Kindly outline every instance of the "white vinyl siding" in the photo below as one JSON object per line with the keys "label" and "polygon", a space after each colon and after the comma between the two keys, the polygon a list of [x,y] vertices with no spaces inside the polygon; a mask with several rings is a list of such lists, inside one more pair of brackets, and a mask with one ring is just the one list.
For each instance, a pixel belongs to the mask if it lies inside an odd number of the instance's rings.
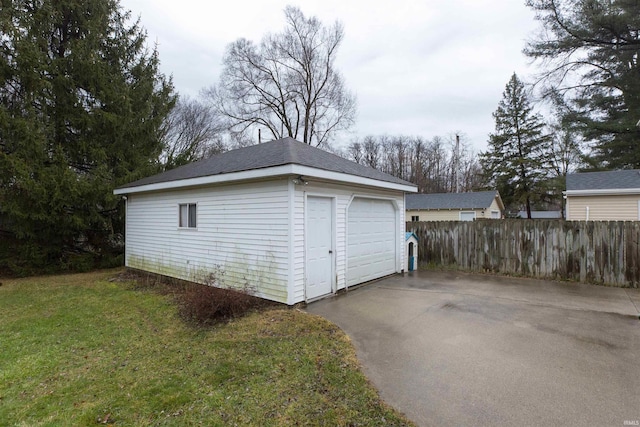
{"label": "white vinyl siding", "polygon": [[459,218],[459,210],[410,210],[406,212],[406,216],[410,218],[414,216],[419,216],[421,221],[457,221]]}
{"label": "white vinyl siding", "polygon": [[[604,221],[608,220],[615,221],[622,221],[627,220],[638,221],[640,213],[638,212],[639,207],[640,195],[600,195],[598,196],[567,196],[566,210],[567,220],[589,220]],[[587,219],[587,210],[589,214]]]}
{"label": "white vinyl siding", "polygon": [[[483,215],[477,215],[477,218],[481,218],[500,219],[502,218],[502,210],[498,202],[498,198],[496,196],[492,202],[488,209],[483,211],[482,210]],[[494,212],[498,212],[495,215]]]}
{"label": "white vinyl siding", "polygon": [[[408,219],[412,216],[419,215],[421,221],[460,221],[460,210],[413,210],[405,212]],[[475,210],[476,215],[477,219],[482,217],[482,210]]]}
{"label": "white vinyl siding", "polygon": [[[404,263],[404,196],[401,191],[380,189],[309,179],[308,185],[294,185],[290,176],[265,181],[197,187],[182,189],[129,194],[127,202],[126,247],[126,266],[186,280],[201,282],[210,272],[219,275],[225,284],[237,286],[248,285],[256,289],[257,296],[288,304],[294,304],[305,300],[305,200],[308,195],[332,197],[335,222],[334,237],[335,246],[334,267],[336,288],[343,289],[346,285],[346,230],[347,207],[353,197],[376,198],[393,201],[398,210],[396,272],[400,272]],[[196,204],[196,228],[180,227],[179,218],[181,205]]]}
{"label": "white vinyl siding", "polygon": [[[210,272],[221,276],[225,284],[237,286],[247,285],[256,288],[258,296],[284,303],[288,303],[289,247],[288,179],[271,181],[135,194],[129,195],[127,203],[126,266],[187,280],[202,281]],[[176,225],[176,206],[192,204],[197,199],[197,228],[188,233]]]}
{"label": "white vinyl siding", "polygon": [[[496,196],[488,208],[484,209],[434,209],[412,210],[407,210],[406,213],[407,218],[413,218],[419,216],[419,221],[457,221],[461,220],[460,216],[462,212],[475,212],[475,218],[500,219],[502,218],[502,212]],[[493,213],[497,211],[497,215]]]}
{"label": "white vinyl siding", "polygon": [[309,179],[309,183],[305,185],[296,185],[294,201],[295,206],[294,221],[295,239],[293,252],[295,257],[294,261],[293,304],[305,300],[304,290],[305,280],[305,246],[304,235],[305,195],[335,197],[335,247],[336,251],[335,262],[335,269],[337,289],[344,289],[346,285],[346,232],[347,208],[353,196],[362,197],[371,197],[394,201],[398,208],[399,219],[397,225],[398,247],[397,254],[396,272],[401,272],[404,256],[404,237],[405,233],[404,202],[404,196],[402,192],[390,190],[380,190],[326,182]]}

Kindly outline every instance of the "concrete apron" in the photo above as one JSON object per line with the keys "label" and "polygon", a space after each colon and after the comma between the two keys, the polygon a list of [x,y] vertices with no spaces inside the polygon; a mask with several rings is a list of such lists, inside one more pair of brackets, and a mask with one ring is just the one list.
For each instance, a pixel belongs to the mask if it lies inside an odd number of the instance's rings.
{"label": "concrete apron", "polygon": [[333,321],[351,337],[366,374],[379,390],[383,399],[420,425],[622,425],[640,420],[640,290],[450,272],[415,272],[404,276],[393,276],[335,297],[309,304],[307,310]]}

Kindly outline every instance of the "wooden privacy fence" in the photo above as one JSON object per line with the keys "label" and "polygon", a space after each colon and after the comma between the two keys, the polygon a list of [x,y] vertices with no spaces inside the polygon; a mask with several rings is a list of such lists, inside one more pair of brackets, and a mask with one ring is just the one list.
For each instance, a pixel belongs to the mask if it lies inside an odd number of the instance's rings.
{"label": "wooden privacy fence", "polygon": [[640,280],[640,223],[633,221],[592,221],[532,220],[515,219],[511,220],[492,220],[429,222],[407,222],[407,231],[414,231],[419,238],[419,262],[437,265],[454,265],[464,270],[495,272],[541,278],[563,279],[627,287],[638,287]]}

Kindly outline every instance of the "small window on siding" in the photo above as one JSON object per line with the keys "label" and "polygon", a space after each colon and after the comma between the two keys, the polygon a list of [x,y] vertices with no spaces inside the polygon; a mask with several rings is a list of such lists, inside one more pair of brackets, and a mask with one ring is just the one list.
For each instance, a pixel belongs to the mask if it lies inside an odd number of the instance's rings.
{"label": "small window on siding", "polygon": [[184,228],[196,228],[197,226],[196,217],[197,219],[197,206],[194,202],[189,204],[179,204],[179,227]]}
{"label": "small window on siding", "polygon": [[414,222],[419,222],[419,216],[411,216],[411,221]]}

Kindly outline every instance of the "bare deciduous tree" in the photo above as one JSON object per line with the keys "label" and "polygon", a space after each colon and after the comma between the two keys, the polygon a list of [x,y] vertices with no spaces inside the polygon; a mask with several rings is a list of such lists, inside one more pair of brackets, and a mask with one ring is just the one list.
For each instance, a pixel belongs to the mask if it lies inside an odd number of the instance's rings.
{"label": "bare deciduous tree", "polygon": [[363,149],[364,161],[367,166],[374,168],[378,168],[380,160],[380,146],[376,142],[375,138],[371,136],[366,136],[363,141]]}
{"label": "bare deciduous tree", "polygon": [[284,11],[287,25],[283,32],[265,36],[259,45],[245,39],[239,39],[228,46],[223,61],[224,66],[219,84],[206,92],[218,112],[227,118],[232,131],[245,132],[258,127],[266,130],[273,138],[290,137],[318,146],[326,145],[332,134],[350,127],[354,121],[356,109],[355,97],[346,89],[342,76],[334,67],[336,55],[344,36],[343,26],[337,22],[330,26],[323,25],[316,17],[306,18],[298,7],[287,6]]}
{"label": "bare deciduous tree", "polygon": [[566,203],[562,195],[566,188],[566,175],[575,171],[582,166],[586,166],[585,157],[582,151],[582,138],[572,125],[562,124],[561,119],[561,112],[556,112],[556,120],[548,124],[549,131],[551,138],[549,145],[549,166],[548,170],[549,174],[548,178],[545,182],[543,188],[547,206],[551,206],[560,209],[564,216]]}
{"label": "bare deciduous tree", "polygon": [[363,163],[363,148],[361,143],[357,139],[348,145],[347,150],[345,154],[348,159],[356,163],[361,164]]}
{"label": "bare deciduous tree", "polygon": [[170,169],[222,152],[226,149],[223,139],[224,126],[222,121],[211,107],[197,100],[181,96],[175,106],[163,124],[163,142],[164,148],[160,158],[165,170]]}
{"label": "bare deciduous tree", "polygon": [[454,145],[437,136],[429,140],[419,137],[395,136],[383,135],[381,136],[367,136],[362,141],[356,140],[349,145],[344,155],[351,160],[377,169],[416,184],[420,193],[453,192],[457,189],[462,192],[477,190],[482,186],[480,166],[476,155],[469,147],[463,134],[458,151],[457,161],[454,151]]}
{"label": "bare deciduous tree", "polygon": [[549,125],[552,138],[551,138],[549,155],[551,172],[554,177],[560,177],[564,179],[568,173],[574,172],[577,168],[584,164],[581,146],[581,138],[577,131],[556,121]]}

